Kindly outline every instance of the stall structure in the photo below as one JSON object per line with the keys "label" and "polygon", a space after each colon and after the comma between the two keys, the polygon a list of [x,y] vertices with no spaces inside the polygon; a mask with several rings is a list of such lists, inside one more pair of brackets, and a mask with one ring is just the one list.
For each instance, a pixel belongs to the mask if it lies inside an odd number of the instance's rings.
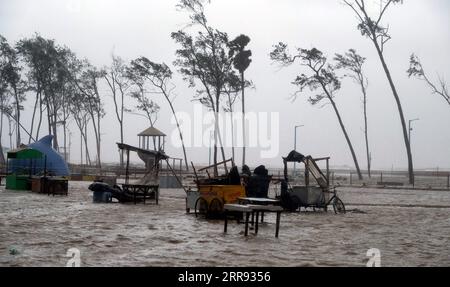
{"label": "stall structure", "polygon": [[[121,143],[117,143],[119,149],[126,154],[125,181],[122,185],[123,199],[131,198],[134,203],[141,202],[145,203],[147,199],[154,200],[158,205],[159,197],[159,178],[160,164],[161,160],[167,160],[169,158],[163,151],[159,150],[159,151],[144,149]],[[146,174],[142,178],[132,183],[129,176],[130,152],[136,152],[141,159],[146,163]]]}
{"label": "stall structure", "polygon": [[57,194],[68,195],[68,182],[69,170],[66,162],[58,152],[52,148],[53,135],[48,135],[35,142],[28,145],[22,145],[20,148],[7,152],[7,173],[6,188],[17,190],[30,190],[34,192],[50,194],[54,195]]}
{"label": "stall structure", "polygon": [[43,153],[35,149],[24,146],[17,149],[9,151],[7,154],[7,164],[6,189],[17,190],[31,190],[31,180],[32,176],[36,175],[42,172],[41,167],[42,161],[43,159],[45,163],[45,157]]}

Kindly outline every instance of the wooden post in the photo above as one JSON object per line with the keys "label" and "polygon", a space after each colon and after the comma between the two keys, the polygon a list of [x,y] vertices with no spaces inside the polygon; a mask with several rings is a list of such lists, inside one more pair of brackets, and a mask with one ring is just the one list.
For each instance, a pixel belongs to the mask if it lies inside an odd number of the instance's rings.
{"label": "wooden post", "polygon": [[129,150],[127,150],[127,161],[126,165],[125,180],[125,184],[128,184],[129,180]]}
{"label": "wooden post", "polygon": [[350,185],[352,185],[352,173],[350,171]]}
{"label": "wooden post", "polygon": [[447,189],[450,189],[450,172],[447,176]]}
{"label": "wooden post", "polygon": [[329,160],[327,157],[326,162],[326,171],[327,183],[328,187],[330,185],[329,174],[330,174],[329,171]]}
{"label": "wooden post", "polygon": [[305,185],[308,189],[309,185],[309,161],[307,160],[305,164]]}
{"label": "wooden post", "polygon": [[228,217],[227,210],[225,210],[224,215],[225,219],[224,220],[224,233],[228,232],[227,231]]}
{"label": "wooden post", "polygon": [[244,236],[248,236],[248,232],[249,216],[250,216],[249,212],[246,212],[245,215],[245,231]]}
{"label": "wooden post", "polygon": [[382,184],[383,182],[383,173],[381,171],[381,177],[380,180]]}
{"label": "wooden post", "polygon": [[279,211],[277,212],[276,221],[276,230],[275,237],[278,238],[279,234],[280,218],[281,212]]}

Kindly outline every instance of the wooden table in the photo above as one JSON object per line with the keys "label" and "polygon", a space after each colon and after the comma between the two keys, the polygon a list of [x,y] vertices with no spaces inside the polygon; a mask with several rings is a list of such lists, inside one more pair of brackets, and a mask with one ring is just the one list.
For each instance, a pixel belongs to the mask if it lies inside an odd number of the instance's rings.
{"label": "wooden table", "polygon": [[256,220],[254,221],[255,225],[255,234],[259,233],[258,232],[259,219],[259,215],[261,212],[261,222],[263,222],[264,212],[275,212],[276,214],[276,230],[275,237],[278,237],[281,213],[284,209],[280,206],[270,205],[245,205],[248,207],[252,209],[252,224],[253,222],[253,215],[256,214]]}
{"label": "wooden table", "polygon": [[[142,194],[143,198],[143,203],[145,204],[147,198],[152,199],[155,199],[156,204],[158,205],[159,197],[159,185],[149,185],[129,184],[122,184],[123,191],[127,193],[129,193],[133,195],[133,199],[135,204],[137,203],[137,196]],[[152,195],[154,195],[154,198],[153,197]]]}
{"label": "wooden table", "polygon": [[[241,204],[252,204],[266,206],[272,205],[276,205],[277,206],[281,204],[281,201],[276,199],[268,198],[247,197],[246,197],[239,197],[237,201]],[[263,222],[264,218],[264,211],[262,211],[261,214],[261,222]],[[255,213],[252,213],[252,225],[254,225],[254,217]]]}
{"label": "wooden table", "polygon": [[68,196],[68,180],[64,178],[60,177],[43,177],[39,178],[35,178],[31,181],[35,181],[35,185],[39,185],[36,191],[40,193],[45,193],[48,195],[53,195],[51,196],[60,195],[64,195]]}
{"label": "wooden table", "polygon": [[238,197],[239,204],[240,203],[245,203],[263,205],[278,205],[282,202],[279,200],[270,198],[266,198],[248,197]]}
{"label": "wooden table", "polygon": [[279,233],[280,217],[283,210],[282,206],[264,205],[255,205],[233,204],[225,204],[224,207],[225,218],[224,227],[224,233],[228,232],[227,231],[228,219],[228,212],[240,212],[245,214],[245,236],[249,235],[248,234],[248,227],[250,214],[252,214],[252,221],[253,219],[253,215],[256,214],[255,234],[259,233],[258,232],[258,222],[259,213],[263,214],[265,212],[277,212],[276,221],[276,228],[275,237],[278,237]]}
{"label": "wooden table", "polygon": [[233,212],[237,212],[244,213],[245,215],[245,231],[244,235],[247,236],[248,234],[248,225],[249,221],[250,213],[252,213],[252,209],[251,208],[246,206],[247,205],[235,204],[225,204],[224,207],[224,214],[225,218],[224,225],[224,233],[228,232],[227,231],[228,221],[228,212],[232,211]]}

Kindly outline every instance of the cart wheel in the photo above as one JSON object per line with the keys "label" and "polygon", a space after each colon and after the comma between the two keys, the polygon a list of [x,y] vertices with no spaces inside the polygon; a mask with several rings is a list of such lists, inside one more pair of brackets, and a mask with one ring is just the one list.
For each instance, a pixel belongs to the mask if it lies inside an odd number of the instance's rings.
{"label": "cart wheel", "polygon": [[337,197],[336,196],[333,202],[333,207],[334,211],[336,214],[341,213],[346,213],[345,206],[343,202]]}
{"label": "cart wheel", "polygon": [[202,215],[203,215],[205,218],[208,211],[208,205],[207,200],[201,197],[197,199],[195,205],[195,216]]}
{"label": "cart wheel", "polygon": [[222,201],[218,198],[214,198],[210,203],[208,209],[208,216],[220,216],[223,211],[223,205]]}

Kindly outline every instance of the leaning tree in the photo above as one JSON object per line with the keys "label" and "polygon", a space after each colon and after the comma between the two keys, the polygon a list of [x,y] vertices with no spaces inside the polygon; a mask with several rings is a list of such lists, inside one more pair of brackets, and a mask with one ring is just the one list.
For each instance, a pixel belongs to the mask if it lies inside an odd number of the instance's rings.
{"label": "leaning tree", "polygon": [[225,154],[221,139],[219,127],[219,112],[222,98],[225,94],[224,89],[231,74],[235,73],[233,66],[233,58],[230,53],[229,41],[227,33],[219,31],[208,24],[204,11],[204,8],[201,0],[181,0],[178,7],[190,13],[191,26],[196,26],[201,29],[193,36],[182,30],[172,33],[171,36],[181,47],[176,51],[177,59],[174,64],[179,67],[179,71],[183,76],[184,80],[188,81],[190,87],[201,86],[197,91],[195,98],[197,100],[213,112],[215,121],[214,130],[214,175],[218,175],[217,164],[217,143],[219,142],[221,149],[223,161],[225,158]]}
{"label": "leaning tree", "polygon": [[19,147],[21,143],[21,110],[23,110],[23,105],[22,105],[25,100],[26,85],[22,78],[22,68],[19,61],[19,56],[17,51],[14,47],[10,46],[4,37],[0,35],[0,53],[1,61],[3,62],[1,76],[3,80],[6,84],[12,95],[14,100],[13,106],[14,108],[14,118],[16,125],[16,146]]}
{"label": "leaning tree", "polygon": [[354,149],[347,132],[337,106],[334,99],[336,93],[341,87],[341,83],[336,74],[333,66],[327,63],[327,59],[320,50],[315,48],[307,49],[298,48],[295,55],[291,55],[286,44],[280,43],[274,46],[274,50],[270,54],[271,59],[285,67],[289,66],[298,60],[301,66],[306,67],[311,73],[298,75],[292,83],[298,87],[298,91],[294,95],[294,100],[300,92],[302,92],[308,87],[312,92],[317,90],[320,92],[313,96],[309,97],[308,101],[313,105],[315,105],[327,99],[332,106],[334,110],[343,133],[351,153],[359,179],[361,180],[362,176]]}
{"label": "leaning tree", "polygon": [[350,7],[357,17],[358,21],[357,29],[361,32],[362,36],[367,37],[373,44],[380,60],[394,97],[398,110],[402,127],[403,136],[407,154],[408,164],[409,183],[414,184],[414,178],[412,154],[408,135],[408,131],[401,102],[392,76],[385,60],[384,51],[385,45],[391,38],[388,26],[381,24],[383,17],[388,9],[391,5],[403,2],[403,0],[377,0],[380,8],[379,12],[372,16],[369,14],[369,5],[377,5],[372,3],[368,4],[363,0],[344,0],[344,3]]}
{"label": "leaning tree", "polygon": [[363,68],[365,58],[361,56],[353,49],[348,49],[350,50],[343,55],[341,54],[336,54],[334,60],[337,62],[336,67],[338,69],[343,69],[349,71],[344,75],[354,80],[357,85],[361,88],[363,105],[364,129],[366,152],[367,163],[368,177],[371,178],[371,156],[369,147],[368,130],[367,103],[367,94],[368,80],[364,73]]}
{"label": "leaning tree", "polygon": [[[123,60],[119,57],[112,54],[112,62],[111,66],[105,68],[104,78],[111,92],[114,104],[114,108],[117,120],[119,124],[120,132],[120,143],[123,144],[124,142],[124,112],[128,110],[125,106],[125,98],[131,85],[129,78],[127,76],[127,67]],[[124,160],[123,149],[120,152],[120,166],[123,167]]]}

